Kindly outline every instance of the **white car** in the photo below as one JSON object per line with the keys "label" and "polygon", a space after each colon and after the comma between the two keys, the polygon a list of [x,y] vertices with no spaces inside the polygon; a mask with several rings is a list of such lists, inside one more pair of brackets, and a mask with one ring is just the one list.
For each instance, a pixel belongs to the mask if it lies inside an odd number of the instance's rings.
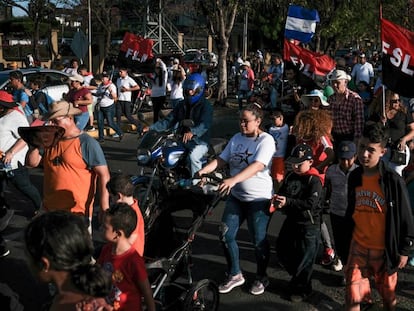
{"label": "white car", "polygon": [[[41,77],[44,82],[42,89],[43,91],[53,98],[53,100],[57,101],[62,99],[64,93],[68,93],[69,89],[68,79],[69,75],[63,72],[56,70],[49,69],[27,68],[17,69],[23,73],[23,82],[26,87],[30,88],[29,81],[35,76]],[[9,76],[10,72],[15,70],[6,70],[4,71],[0,71],[0,89],[3,90],[10,91],[11,89]]]}

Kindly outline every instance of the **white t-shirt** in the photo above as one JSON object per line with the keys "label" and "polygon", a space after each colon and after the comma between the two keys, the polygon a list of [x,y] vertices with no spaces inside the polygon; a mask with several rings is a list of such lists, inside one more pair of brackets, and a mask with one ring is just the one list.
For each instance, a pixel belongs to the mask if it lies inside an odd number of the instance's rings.
{"label": "white t-shirt", "polygon": [[[20,137],[18,130],[19,127],[28,127],[29,125],[28,121],[24,114],[18,111],[14,110],[0,118],[0,150],[5,153],[13,146]],[[23,149],[14,154],[11,163],[13,169],[18,168],[19,161],[23,166],[25,164],[25,160],[26,154],[28,150],[27,144]]]}
{"label": "white t-shirt", "polygon": [[131,102],[132,96],[132,92],[130,91],[121,92],[121,88],[124,87],[128,89],[136,86],[137,85],[136,81],[127,75],[127,76],[123,78],[121,77],[118,78],[116,84],[118,91],[118,100],[123,101],[127,101]]}
{"label": "white t-shirt", "polygon": [[248,179],[237,184],[232,188],[231,193],[233,196],[242,201],[255,201],[269,199],[272,197],[273,187],[272,179],[269,171],[272,157],[275,151],[275,146],[273,138],[269,133],[262,133],[257,137],[248,137],[244,136],[240,133],[236,133],[231,139],[219,157],[229,164],[230,170],[230,175],[233,176],[237,174],[244,169],[250,164],[256,161],[263,163],[265,165],[264,169]]}
{"label": "white t-shirt", "polygon": [[102,82],[99,86],[97,90],[97,93],[101,99],[99,102],[99,106],[102,107],[107,107],[111,106],[114,102],[114,99],[113,99],[111,94],[115,93],[116,95],[116,88],[115,86],[112,82],[107,85],[104,85]]}
{"label": "white t-shirt", "polygon": [[183,90],[183,81],[180,81],[176,82],[172,82],[171,84],[171,88],[170,99],[184,99]]}
{"label": "white t-shirt", "polygon": [[353,69],[351,73],[351,76],[355,78],[356,83],[357,85],[360,81],[364,81],[370,84],[370,79],[374,77],[374,72],[373,67],[370,63],[366,62],[367,63],[361,64],[359,63],[354,65]]}
{"label": "white t-shirt", "polygon": [[275,145],[275,149],[276,149],[274,154],[273,157],[280,157],[284,158],[286,154],[288,139],[289,131],[289,127],[286,123],[281,127],[275,126],[275,125],[270,127],[268,131],[269,134],[273,137]]}

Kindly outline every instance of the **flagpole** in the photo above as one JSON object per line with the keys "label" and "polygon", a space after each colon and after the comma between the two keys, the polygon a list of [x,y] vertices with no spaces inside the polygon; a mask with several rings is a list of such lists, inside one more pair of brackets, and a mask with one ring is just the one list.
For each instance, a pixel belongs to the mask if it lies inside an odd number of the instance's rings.
{"label": "flagpole", "polygon": [[[383,83],[383,75],[382,78],[382,110],[383,122],[385,126],[386,118],[386,113],[385,108],[386,110],[385,103],[385,86]],[[380,30],[379,32],[380,34],[381,50],[383,50],[382,33],[382,0],[379,0],[379,14]]]}

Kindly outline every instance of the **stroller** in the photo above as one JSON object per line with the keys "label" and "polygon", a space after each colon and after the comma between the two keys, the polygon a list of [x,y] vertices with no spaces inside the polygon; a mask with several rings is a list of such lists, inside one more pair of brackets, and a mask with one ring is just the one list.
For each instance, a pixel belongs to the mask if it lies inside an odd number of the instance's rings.
{"label": "stroller", "polygon": [[[195,237],[196,232],[203,223],[205,218],[218,204],[222,200],[222,196],[217,192],[217,187],[222,179],[212,174],[207,174],[203,179],[205,182],[203,186],[190,186],[178,188],[174,192],[177,196],[168,200],[177,202],[185,197],[188,204],[183,203],[185,209],[191,208],[193,213],[192,221],[190,226],[186,230],[183,237],[180,242],[168,240],[163,250],[168,246],[174,245],[170,255],[158,257],[161,254],[152,248],[146,248],[144,255],[147,262],[146,267],[153,292],[153,296],[157,306],[157,310],[169,310],[186,311],[199,310],[214,311],[218,310],[219,302],[219,298],[218,287],[212,280],[206,279],[196,282],[193,281],[191,269],[192,264],[191,257],[191,245]],[[172,212],[177,211],[177,209],[166,207],[162,211],[158,218],[160,222],[159,226],[155,225],[150,230],[164,229],[169,226],[165,219],[171,220],[170,216]],[[152,235],[153,231],[146,235],[146,244],[154,242],[157,246],[161,240],[172,236],[173,231],[167,232],[161,230],[162,234],[158,234]],[[158,259],[150,259],[147,257],[156,257]],[[187,205],[192,203],[192,207]]]}

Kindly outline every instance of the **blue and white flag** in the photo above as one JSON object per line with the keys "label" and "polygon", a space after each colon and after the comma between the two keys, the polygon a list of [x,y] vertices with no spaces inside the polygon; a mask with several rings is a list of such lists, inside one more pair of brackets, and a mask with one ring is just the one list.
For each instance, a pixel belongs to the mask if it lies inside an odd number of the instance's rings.
{"label": "blue and white flag", "polygon": [[286,20],[285,31],[285,38],[290,39],[294,39],[299,41],[303,43],[309,42],[312,38],[315,32],[316,27],[316,23],[320,21],[319,15],[316,9],[311,9],[313,10],[303,8],[303,7],[295,5],[290,5],[288,9],[288,15]]}

